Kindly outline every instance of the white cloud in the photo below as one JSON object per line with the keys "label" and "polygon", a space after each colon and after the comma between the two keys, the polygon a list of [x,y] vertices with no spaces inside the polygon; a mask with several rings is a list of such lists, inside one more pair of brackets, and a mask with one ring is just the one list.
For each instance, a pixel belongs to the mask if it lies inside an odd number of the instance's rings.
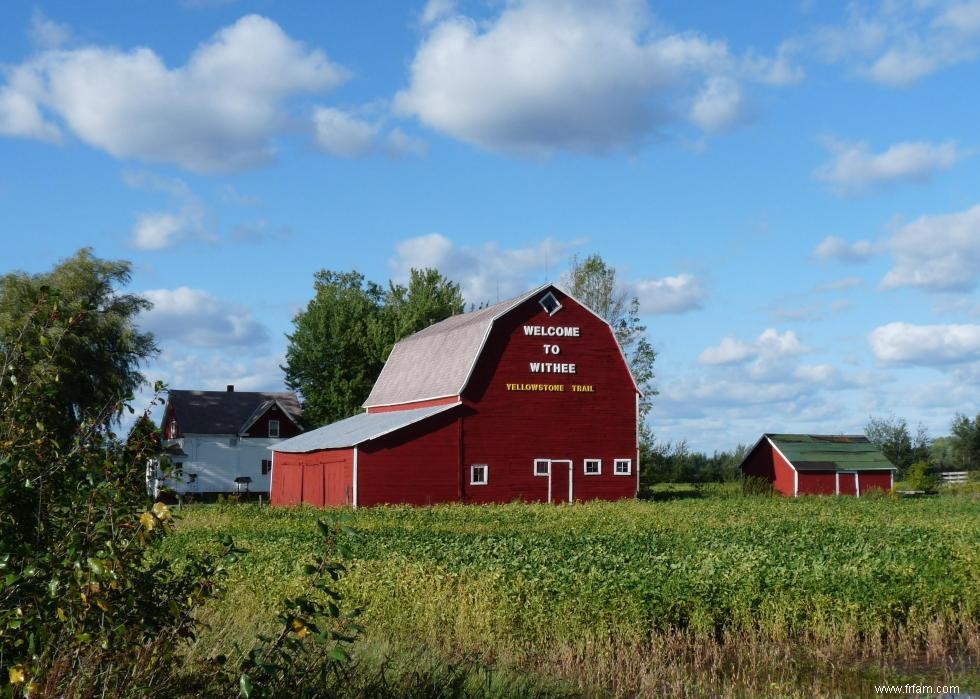
{"label": "white cloud", "polygon": [[652,315],[677,314],[702,308],[702,304],[707,294],[697,279],[688,273],[656,279],[640,280],[629,285],[632,291],[639,300],[641,313]]}
{"label": "white cloud", "polygon": [[923,216],[901,228],[886,245],[894,256],[895,262],[881,282],[882,288],[915,287],[933,291],[966,292],[975,288],[980,277],[980,204],[960,213]]}
{"label": "white cloud", "polygon": [[700,363],[706,365],[725,365],[742,363],[750,359],[757,359],[757,370],[763,370],[762,362],[768,363],[799,355],[808,351],[793,331],[787,331],[781,334],[773,328],[768,328],[762,332],[754,342],[747,342],[729,337],[723,338],[719,345],[707,348],[697,357]]}
{"label": "white cloud", "polygon": [[825,260],[831,259],[848,263],[863,263],[870,259],[875,253],[875,248],[869,241],[861,240],[850,244],[836,236],[826,236],[813,251],[813,256],[818,259]]}
{"label": "white cloud", "polygon": [[502,249],[495,242],[477,246],[459,246],[442,234],[434,233],[405,240],[396,246],[396,256],[389,260],[389,266],[396,281],[407,280],[411,268],[435,267],[447,277],[461,284],[462,293],[467,303],[491,303],[521,294],[542,281],[542,275],[548,266],[553,273],[572,247],[578,245],[579,241],[565,242],[546,239],[536,244],[520,248]]}
{"label": "white cloud", "polygon": [[499,16],[485,22],[456,15],[437,22],[422,42],[412,62],[410,85],[395,96],[395,109],[455,138],[491,150],[534,156],[547,156],[557,151],[602,152],[631,148],[688,113],[689,119],[706,130],[724,129],[740,117],[745,103],[739,79],[763,80],[763,74],[778,82],[778,72],[790,70],[783,65],[756,59],[743,64],[732,57],[726,43],[694,33],[656,34],[646,3],[636,0],[598,3],[587,0],[516,0],[505,5]]}
{"label": "white cloud", "polygon": [[390,131],[387,137],[387,151],[392,157],[413,156],[423,156],[427,151],[427,144],[423,141],[407,134],[397,128]]}
{"label": "white cloud", "polygon": [[56,119],[80,139],[117,157],[172,163],[196,172],[236,171],[266,163],[276,154],[272,137],[286,125],[285,101],[294,95],[327,91],[344,81],[348,73],[320,52],[288,37],[274,21],[252,14],[221,30],[196,49],[184,66],[169,69],[152,49],[143,47],[129,51],[91,46],[70,50],[48,50],[13,70],[0,95],[0,133],[38,138],[54,132]]}
{"label": "white cloud", "polygon": [[894,322],[874,329],[869,335],[868,340],[874,355],[878,360],[887,363],[925,365],[940,365],[980,359],[980,325],[973,324],[953,325],[917,325],[901,322]]}
{"label": "white cloud", "polygon": [[456,4],[455,0],[428,0],[420,16],[420,21],[423,26],[428,26],[453,14],[456,10]]}
{"label": "white cloud", "polygon": [[183,286],[173,289],[153,289],[142,293],[154,306],[140,315],[140,323],[143,329],[154,333],[157,338],[170,344],[197,347],[227,347],[260,345],[268,341],[268,332],[264,326],[253,319],[247,309],[218,299],[206,291]]}
{"label": "white cloud", "polygon": [[729,337],[724,337],[717,346],[707,348],[699,355],[698,360],[701,364],[714,365],[739,363],[755,356],[757,352],[754,344],[745,342]]}
{"label": "white cloud", "polygon": [[816,170],[813,176],[829,185],[835,193],[842,195],[857,194],[892,184],[914,182],[920,183],[928,182],[935,173],[949,169],[969,154],[953,142],[934,144],[923,142],[902,142],[893,145],[881,153],[873,153],[867,143],[861,142],[854,143],[830,142],[829,146],[834,155],[833,159]]}
{"label": "white cloud", "polygon": [[742,116],[744,108],[744,98],[739,84],[730,77],[713,76],[709,79],[704,87],[696,97],[691,110],[691,120],[705,131],[719,131],[729,127],[738,121]]}
{"label": "white cloud", "polygon": [[974,61],[978,54],[980,14],[976,0],[964,2],[881,1],[872,12],[857,3],[848,4],[847,16],[842,24],[821,28],[809,38],[809,43],[827,63],[845,63],[858,75],[876,83],[892,87],[904,87],[941,70],[961,63]]}
{"label": "white cloud", "polygon": [[378,132],[377,126],[358,119],[350,114],[338,109],[321,107],[314,110],[315,138],[318,146],[325,151],[335,155],[350,157],[365,155],[370,152]]}
{"label": "white cloud", "polygon": [[207,209],[201,201],[182,180],[175,178],[164,178],[145,172],[128,172],[123,175],[124,182],[131,188],[168,194],[172,201],[172,210],[164,211],[144,212],[137,214],[131,240],[132,245],[138,249],[151,251],[169,248],[188,238],[210,241],[216,238],[209,230]]}
{"label": "white cloud", "polygon": [[32,13],[28,34],[32,42],[40,49],[55,49],[59,48],[71,39],[72,33],[70,26],[50,19],[40,9],[35,7]]}

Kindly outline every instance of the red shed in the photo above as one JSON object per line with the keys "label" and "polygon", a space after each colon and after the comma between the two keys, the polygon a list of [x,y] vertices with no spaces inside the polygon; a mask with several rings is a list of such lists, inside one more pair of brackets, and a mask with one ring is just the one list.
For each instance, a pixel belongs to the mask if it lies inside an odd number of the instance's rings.
{"label": "red shed", "polygon": [[368,506],[386,503],[505,502],[516,500],[547,502],[635,497],[638,487],[637,387],[610,326],[599,316],[554,285],[546,285],[520,297],[436,323],[396,344],[364,405],[366,412],[276,444],[273,455],[272,503]]}
{"label": "red shed", "polygon": [[872,488],[891,490],[894,484],[895,466],[863,435],[764,434],[746,456],[740,467],[744,475],[764,478],[770,481],[778,492],[791,497],[802,494],[845,495],[858,496]]}

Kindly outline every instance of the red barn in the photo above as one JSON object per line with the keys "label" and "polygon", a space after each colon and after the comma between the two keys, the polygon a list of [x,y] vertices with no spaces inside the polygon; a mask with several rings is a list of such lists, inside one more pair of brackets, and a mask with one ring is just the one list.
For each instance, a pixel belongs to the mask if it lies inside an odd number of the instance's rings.
{"label": "red barn", "polygon": [[549,284],[515,299],[441,321],[396,343],[364,406],[365,412],[274,445],[271,503],[368,506],[389,503],[425,504],[458,501],[474,503],[524,501],[554,502],[635,497],[638,487],[637,387],[609,324],[559,288]]}
{"label": "red barn", "polygon": [[896,468],[864,435],[828,435],[764,434],[746,456],[740,467],[745,476],[753,476],[767,479],[779,493],[789,496],[804,494],[823,495],[850,495],[859,496],[873,487],[887,491],[893,488]]}

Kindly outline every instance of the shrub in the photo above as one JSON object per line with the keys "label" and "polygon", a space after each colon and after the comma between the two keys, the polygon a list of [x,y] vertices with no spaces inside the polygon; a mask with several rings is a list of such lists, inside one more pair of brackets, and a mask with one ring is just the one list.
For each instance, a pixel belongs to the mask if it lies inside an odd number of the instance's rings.
{"label": "shrub", "polygon": [[938,486],[939,479],[928,462],[924,461],[918,461],[911,465],[907,474],[906,481],[910,489],[928,492],[935,492]]}
{"label": "shrub", "polygon": [[767,478],[756,476],[746,476],[742,482],[742,491],[743,495],[756,495],[771,496],[773,493],[773,485]]}

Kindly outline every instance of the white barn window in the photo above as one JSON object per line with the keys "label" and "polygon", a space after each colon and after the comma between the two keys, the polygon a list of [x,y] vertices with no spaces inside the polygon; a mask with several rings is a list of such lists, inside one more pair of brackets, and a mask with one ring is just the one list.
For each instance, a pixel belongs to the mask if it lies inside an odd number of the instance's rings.
{"label": "white barn window", "polygon": [[550,473],[550,461],[547,459],[534,459],[534,476],[548,476]]}
{"label": "white barn window", "polygon": [[631,459],[616,459],[614,462],[614,475],[631,475],[632,469],[632,463]]}
{"label": "white barn window", "polygon": [[471,476],[470,485],[486,485],[488,482],[488,468],[487,464],[472,464],[470,468],[471,470]]}
{"label": "white barn window", "polygon": [[584,475],[601,475],[601,466],[602,464],[601,459],[584,459]]}

